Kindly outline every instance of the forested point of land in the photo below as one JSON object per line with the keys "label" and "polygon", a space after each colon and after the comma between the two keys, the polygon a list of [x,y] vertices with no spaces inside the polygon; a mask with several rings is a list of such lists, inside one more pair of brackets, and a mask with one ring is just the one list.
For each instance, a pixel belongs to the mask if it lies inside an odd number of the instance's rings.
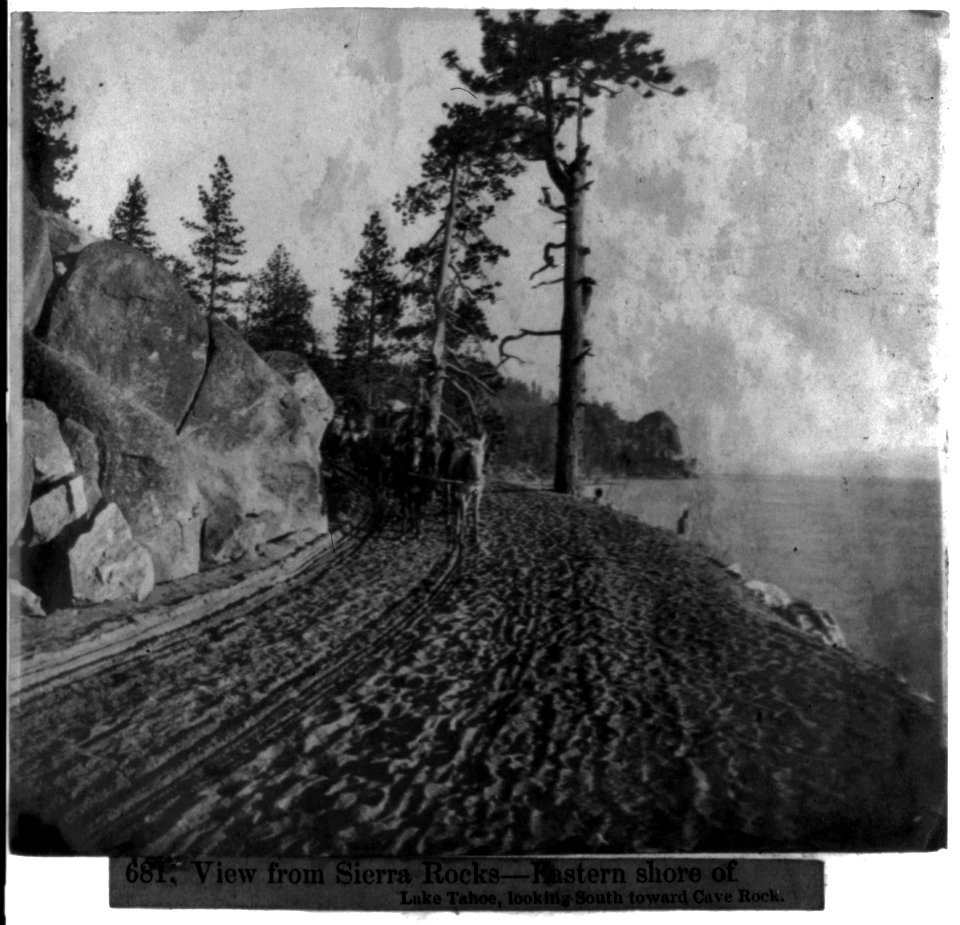
{"label": "forested point of land", "polygon": [[[589,478],[604,476],[624,478],[689,478],[695,475],[696,460],[684,457],[677,427],[669,417],[661,412],[648,414],[635,421],[623,420],[610,403],[585,402],[583,410],[583,472]],[[500,468],[526,471],[547,478],[552,471],[556,441],[556,401],[545,395],[539,386],[506,379],[496,398],[499,419],[496,423],[493,463]]]}

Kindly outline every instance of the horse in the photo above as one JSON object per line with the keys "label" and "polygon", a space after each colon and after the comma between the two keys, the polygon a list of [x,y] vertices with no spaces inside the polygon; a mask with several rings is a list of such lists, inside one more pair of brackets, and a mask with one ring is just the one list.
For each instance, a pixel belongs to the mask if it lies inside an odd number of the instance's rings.
{"label": "horse", "polygon": [[[467,529],[467,522],[472,508],[474,525],[474,540],[480,544],[480,506],[484,484],[484,468],[487,439],[486,432],[476,437],[467,438],[464,443],[441,455],[440,476],[452,502],[453,516],[452,528],[458,545],[462,545]],[[448,512],[448,532],[451,526]]]}
{"label": "horse", "polygon": [[437,446],[437,437],[427,434],[423,439],[423,445],[418,472],[421,490],[420,495],[424,508],[432,498],[437,485],[438,467],[439,456]]}
{"label": "horse", "polygon": [[396,447],[392,462],[392,487],[400,506],[401,520],[401,533],[405,535],[408,525],[412,525],[416,537],[420,538],[423,511],[431,500],[438,480],[438,457],[435,437],[429,434],[423,437],[411,432],[406,435]]}
{"label": "horse", "polygon": [[390,476],[391,488],[399,506],[401,536],[406,534],[408,525],[412,526],[416,536],[420,537],[420,522],[422,485],[419,478],[422,450],[422,439],[418,436],[411,434],[395,442],[391,458]]}
{"label": "horse", "polygon": [[445,518],[449,518],[452,506],[452,484],[447,477],[451,467],[452,460],[458,449],[456,439],[448,434],[442,438],[437,464],[437,471],[440,477],[439,484],[442,511]]}
{"label": "horse", "polygon": [[337,413],[326,429],[321,439],[320,448],[321,453],[324,458],[331,459],[338,457],[347,445],[349,439],[349,435],[344,418]]}
{"label": "horse", "polygon": [[387,491],[391,468],[392,442],[379,433],[372,432],[366,428],[356,435],[350,448],[351,461],[357,474],[366,481],[369,491],[375,519],[381,521],[386,511]]}

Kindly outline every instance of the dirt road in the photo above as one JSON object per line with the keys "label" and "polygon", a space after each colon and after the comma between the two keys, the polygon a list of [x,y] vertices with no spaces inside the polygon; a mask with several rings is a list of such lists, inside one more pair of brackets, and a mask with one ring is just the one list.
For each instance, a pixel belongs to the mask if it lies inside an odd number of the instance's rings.
{"label": "dirt road", "polygon": [[941,748],[935,712],[886,672],[746,612],[736,582],[694,547],[609,509],[500,485],[485,495],[483,545],[459,551],[447,542],[440,520],[431,519],[421,542],[402,540],[393,526],[347,546],[267,595],[254,595],[79,674],[24,694],[11,713],[12,818],[22,811],[57,829],[70,850],[83,853],[263,856],[721,850],[821,850],[924,847],[937,820]]}

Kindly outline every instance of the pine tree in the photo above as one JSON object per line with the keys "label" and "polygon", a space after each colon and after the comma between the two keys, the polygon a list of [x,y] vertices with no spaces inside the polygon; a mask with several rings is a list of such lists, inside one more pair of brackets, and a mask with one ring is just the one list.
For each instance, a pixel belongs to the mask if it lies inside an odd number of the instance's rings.
{"label": "pine tree", "polygon": [[513,195],[507,181],[523,169],[511,146],[516,130],[509,113],[494,105],[482,110],[466,103],[445,108],[448,120],[436,129],[421,165],[422,182],[408,188],[393,204],[407,224],[439,214],[438,224],[429,240],[409,250],[403,260],[414,275],[408,290],[421,310],[421,322],[402,331],[421,340],[422,363],[426,371],[426,432],[436,435],[444,415],[444,391],[448,380],[476,416],[476,406],[493,390],[497,377],[491,363],[484,363],[480,342],[493,339],[483,307],[494,302],[496,285],[489,282],[485,271],[510,253],[487,236],[484,225],[493,217],[496,205]]}
{"label": "pine tree", "polygon": [[156,254],[156,246],[152,240],[156,235],[149,229],[147,219],[147,197],[139,174],[134,179],[128,182],[127,194],[117,207],[109,222],[109,233],[112,238],[137,248],[151,255]]}
{"label": "pine tree", "polygon": [[359,287],[351,286],[341,293],[331,293],[332,302],[338,310],[338,318],[335,333],[336,375],[337,391],[343,400],[365,408],[367,404],[364,387],[365,374],[364,357],[365,331],[363,305],[364,297]]}
{"label": "pine tree", "polygon": [[317,351],[317,333],[310,321],[314,293],[307,286],[298,270],[292,265],[289,254],[282,245],[278,245],[261,271],[251,279],[244,301],[248,308],[248,316],[245,321],[244,333],[251,346],[259,352],[274,350],[288,351],[310,359]]}
{"label": "pine tree", "polygon": [[[563,287],[563,309],[559,331],[524,331],[510,339],[533,336],[560,336],[560,371],[554,487],[557,492],[575,493],[578,489],[583,427],[584,362],[591,349],[585,335],[585,321],[595,282],[586,272],[586,255],[590,252],[583,239],[585,204],[592,181],[585,127],[596,98],[617,96],[625,87],[646,88],[643,96],[648,99],[674,80],[661,50],[646,50],[652,39],[648,32],[605,31],[611,14],[603,12],[586,17],[574,11],[562,11],[552,23],[538,22],[539,11],[509,12],[503,22],[487,11],[478,11],[482,32],[481,73],[463,67],[455,50],[443,56],[467,89],[479,95],[512,103],[514,116],[525,120],[517,148],[527,159],[543,161],[550,179],[563,201],[555,204],[545,187],[542,204],[561,217],[565,240],[546,244],[541,272],[556,268],[554,249],[563,252],[562,276],[537,285],[560,283]],[[685,92],[681,86],[671,92],[679,96]]]}
{"label": "pine tree", "polygon": [[61,96],[66,83],[65,77],[57,81],[52,78],[49,66],[43,66],[43,57],[37,46],[37,33],[32,14],[26,11],[21,17],[21,48],[23,151],[27,187],[35,196],[41,208],[69,217],[69,210],[77,201],[58,192],[58,185],[71,179],[77,169],[73,159],[77,152],[77,146],[70,144],[65,133],[59,131],[63,125],[75,117],[76,106],[66,109]]}
{"label": "pine tree", "polygon": [[233,214],[231,204],[235,194],[232,188],[233,178],[224,155],[219,155],[214,172],[210,176],[210,191],[198,186],[198,195],[203,217],[202,224],[180,218],[184,227],[200,234],[199,238],[191,244],[191,252],[198,262],[198,278],[202,295],[201,303],[209,317],[228,317],[231,307],[241,303],[242,299],[232,294],[231,287],[245,281],[246,277],[230,269],[237,264],[245,252],[245,242],[241,237],[244,231]]}
{"label": "pine tree", "polygon": [[378,384],[382,381],[390,361],[399,351],[395,335],[402,313],[401,284],[393,269],[397,263],[395,249],[389,246],[386,229],[378,212],[373,212],[362,232],[364,243],[358,255],[354,268],[340,271],[349,284],[345,291],[332,297],[340,312],[336,331],[336,345],[342,382],[352,387],[369,411],[374,405]]}

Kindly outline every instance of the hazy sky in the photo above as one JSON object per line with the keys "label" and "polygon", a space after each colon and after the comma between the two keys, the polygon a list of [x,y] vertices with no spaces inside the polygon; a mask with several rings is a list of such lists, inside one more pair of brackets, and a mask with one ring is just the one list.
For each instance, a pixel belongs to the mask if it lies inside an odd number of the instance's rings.
{"label": "hazy sky", "polygon": [[[612,26],[649,30],[689,94],[645,100],[629,91],[600,108],[587,127],[596,179],[587,214],[588,272],[598,280],[588,325],[596,356],[587,367],[589,398],[611,402],[628,419],[660,407],[677,420],[686,449],[708,468],[804,468],[826,453],[931,445],[938,442],[937,190],[939,181],[940,41],[946,19],[905,13],[620,11]],[[74,217],[102,234],[131,177],[141,174],[160,247],[187,257],[189,239],[178,217],[200,218],[196,194],[223,153],[235,175],[235,214],[246,229],[248,273],[258,270],[278,243],[284,243],[316,294],[316,322],[330,348],[334,319],[329,296],[361,246],[360,231],[372,210],[380,209],[399,251],[415,240],[392,213],[392,198],[418,177],[419,160],[444,103],[466,99],[439,56],[452,47],[472,61],[479,50],[479,26],[465,10],[317,10],[128,14],[37,12],[41,51],[78,110],[68,134],[79,147],[77,176],[67,190],[81,200]],[[559,319],[560,287],[532,290],[529,282],[555,217],[535,204],[540,186],[549,184],[542,164],[532,164],[492,230],[513,256],[499,268],[503,299],[491,311],[491,326],[501,337],[520,327],[555,327]],[[530,363],[508,367],[513,376],[555,387],[558,346],[553,339],[514,344]]]}

